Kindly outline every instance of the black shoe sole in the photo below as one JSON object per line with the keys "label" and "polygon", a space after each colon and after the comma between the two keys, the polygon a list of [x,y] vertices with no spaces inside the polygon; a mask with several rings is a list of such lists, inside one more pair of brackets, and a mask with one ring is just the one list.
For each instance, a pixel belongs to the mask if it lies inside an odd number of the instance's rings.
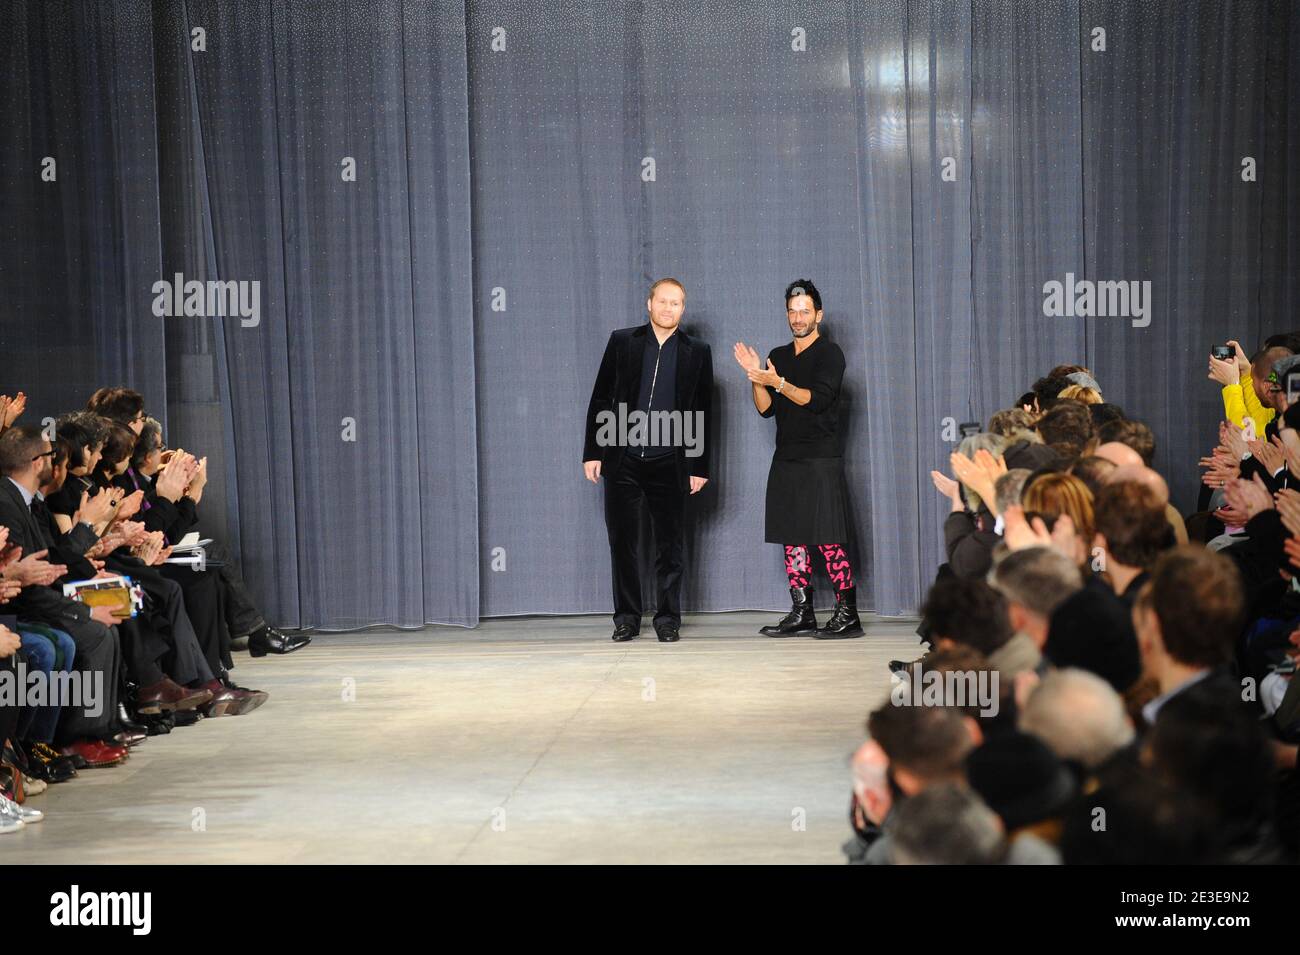
{"label": "black shoe sole", "polygon": [[263,657],[269,654],[283,655],[299,651],[310,644],[311,640],[308,638],[299,643],[292,644],[285,649],[277,649],[261,645],[249,644],[248,649],[250,657],[257,658]]}
{"label": "black shoe sole", "polygon": [[767,627],[760,629],[759,634],[770,637],[785,637],[796,636],[804,634],[814,634],[818,631],[816,626],[787,631],[780,631]]}
{"label": "black shoe sole", "polygon": [[864,631],[860,626],[843,631],[834,633],[819,631],[813,635],[817,639],[846,639],[860,637],[864,635]]}

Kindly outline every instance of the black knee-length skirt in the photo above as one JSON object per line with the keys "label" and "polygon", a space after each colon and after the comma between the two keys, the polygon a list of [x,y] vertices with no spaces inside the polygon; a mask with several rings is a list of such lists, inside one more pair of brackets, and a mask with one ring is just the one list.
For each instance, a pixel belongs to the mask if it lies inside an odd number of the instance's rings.
{"label": "black knee-length skirt", "polygon": [[773,459],[769,471],[766,494],[765,540],[770,543],[813,545],[827,543],[847,543],[850,532],[850,508],[848,488],[842,457],[790,460]]}

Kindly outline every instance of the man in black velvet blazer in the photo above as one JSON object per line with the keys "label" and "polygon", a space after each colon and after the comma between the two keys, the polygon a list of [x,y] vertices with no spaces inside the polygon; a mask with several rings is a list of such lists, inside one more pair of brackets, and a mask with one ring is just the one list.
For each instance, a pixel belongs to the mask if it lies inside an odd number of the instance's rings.
{"label": "man in black velvet blazer", "polygon": [[583,460],[585,476],[594,483],[605,477],[605,510],[613,574],[615,641],[632,640],[640,630],[642,610],[638,536],[642,512],[649,510],[656,546],[657,607],[653,623],[661,643],[679,640],[681,579],[683,566],[683,518],[686,495],[700,492],[709,478],[709,433],[713,385],[711,352],[708,344],[679,330],[686,295],[679,281],[665,277],[652,285],[647,301],[648,323],[613,331],[607,344],[586,415]]}

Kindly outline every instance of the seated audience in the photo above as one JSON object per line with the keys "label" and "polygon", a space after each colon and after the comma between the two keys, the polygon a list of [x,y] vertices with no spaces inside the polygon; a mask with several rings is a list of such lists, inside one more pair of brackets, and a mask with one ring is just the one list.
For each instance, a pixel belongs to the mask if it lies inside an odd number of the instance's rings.
{"label": "seated audience", "polygon": [[[87,409],[55,417],[53,441],[41,428],[16,422],[26,408],[26,396],[0,396],[0,669],[66,675],[85,689],[74,698],[53,697],[31,706],[0,700],[0,833],[15,832],[42,820],[43,812],[22,804],[25,799],[76,779],[83,770],[121,765],[145,739],[206,718],[245,714],[267,702],[267,693],[237,686],[228,679],[230,637],[246,637],[253,655],[290,652],[306,644],[306,636],[282,634],[260,617],[231,557],[214,546],[207,551],[222,568],[196,569],[171,562],[172,547],[197,524],[207,462],[182,451],[166,452],[157,423],[145,415],[143,397],[127,388],[96,391]],[[63,595],[65,583],[128,576],[137,596],[128,614]]]}
{"label": "seated audience", "polygon": [[[957,740],[957,718],[965,719],[969,740],[961,772],[949,766],[918,781],[903,768],[912,749],[900,728],[919,734],[923,718],[911,706],[893,720],[875,710],[868,726],[877,789],[864,788],[884,832],[861,856],[896,862],[992,861],[1004,843],[1008,862],[1026,834],[1050,850],[1057,841],[1065,863],[1175,864],[1293,862],[1300,847],[1300,684],[1293,676],[1300,653],[1300,409],[1287,403],[1287,379],[1300,373],[1300,332],[1271,336],[1251,357],[1234,341],[1231,360],[1208,359],[1210,376],[1222,389],[1224,417],[1211,437],[1195,513],[1185,521],[1170,492],[1171,480],[1155,469],[1156,437],[1149,425],[1102,398],[1103,390],[1087,368],[1060,364],[990,422],[986,442],[949,459],[953,474],[931,473],[936,487],[952,503],[945,530],[949,558],[926,595],[921,633],[933,645],[918,665],[960,681],[975,674],[1009,678],[1015,690],[1004,701],[1018,731],[947,700],[940,708],[955,714],[929,717]],[[1000,844],[982,808],[990,808],[1005,830]],[[890,779],[909,782],[893,788],[887,810],[880,796]],[[896,680],[914,677],[907,664],[895,662]]]}
{"label": "seated audience", "polygon": [[1019,730],[1038,738],[1068,765],[1073,766],[1080,777],[1096,770],[1133,743],[1136,733],[1120,696],[1104,679],[1084,670],[1066,668],[1047,673],[1032,689],[1019,709]]}
{"label": "seated audience", "polygon": [[969,788],[951,782],[932,787],[905,801],[900,807],[891,830],[893,863],[899,865],[978,865],[1003,864],[1008,853],[1007,840],[997,815]]}

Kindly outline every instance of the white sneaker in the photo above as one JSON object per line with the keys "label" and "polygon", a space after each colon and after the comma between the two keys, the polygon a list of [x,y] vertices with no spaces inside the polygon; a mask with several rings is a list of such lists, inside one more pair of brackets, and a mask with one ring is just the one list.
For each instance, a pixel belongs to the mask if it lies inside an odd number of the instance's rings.
{"label": "white sneaker", "polygon": [[23,788],[27,796],[39,795],[47,790],[48,784],[46,781],[34,778],[24,774]]}
{"label": "white sneaker", "polygon": [[44,813],[39,810],[27,808],[18,804],[4,796],[0,795],[0,817],[16,820],[22,824],[34,824],[43,821]]}

